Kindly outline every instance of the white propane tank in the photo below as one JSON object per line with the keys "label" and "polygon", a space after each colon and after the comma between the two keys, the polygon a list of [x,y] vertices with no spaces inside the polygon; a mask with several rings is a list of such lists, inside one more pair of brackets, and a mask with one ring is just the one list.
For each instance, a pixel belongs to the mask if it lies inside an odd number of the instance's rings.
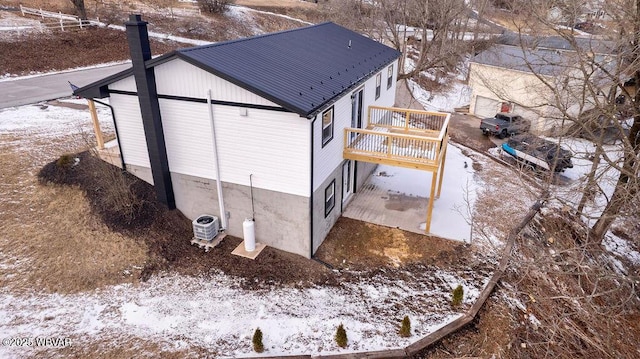
{"label": "white propane tank", "polygon": [[243,227],[244,245],[246,252],[253,252],[255,249],[255,222],[251,219],[245,219],[243,223]]}

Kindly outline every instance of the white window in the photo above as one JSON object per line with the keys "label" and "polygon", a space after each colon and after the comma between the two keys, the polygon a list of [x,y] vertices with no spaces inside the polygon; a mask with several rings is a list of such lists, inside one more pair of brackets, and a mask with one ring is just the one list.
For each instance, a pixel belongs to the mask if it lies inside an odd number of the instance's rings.
{"label": "white window", "polygon": [[388,89],[392,86],[393,78],[393,64],[388,67],[387,90]]}
{"label": "white window", "polygon": [[325,218],[327,217],[334,207],[335,205],[335,178],[325,189]]}
{"label": "white window", "polygon": [[381,73],[378,73],[376,76],[376,88],[375,97],[376,101],[380,96],[381,90]]}
{"label": "white window", "polygon": [[327,143],[331,141],[333,137],[333,107],[332,107],[324,112],[323,111],[322,120],[322,147],[324,147]]}

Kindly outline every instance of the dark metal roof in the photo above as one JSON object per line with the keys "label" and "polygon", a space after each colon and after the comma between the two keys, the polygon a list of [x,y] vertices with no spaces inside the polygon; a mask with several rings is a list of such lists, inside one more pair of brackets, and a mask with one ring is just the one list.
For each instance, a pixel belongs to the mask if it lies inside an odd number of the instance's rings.
{"label": "dark metal roof", "polygon": [[520,34],[512,32],[506,32],[497,39],[498,44],[520,47],[524,47],[534,49],[549,49],[571,51],[577,51],[577,50],[599,54],[615,54],[618,50],[616,42],[590,37],[576,37],[566,38],[559,36],[537,36],[524,34]]}
{"label": "dark metal roof", "polygon": [[[306,117],[310,116],[338,98],[345,92],[362,82],[398,58],[401,54],[394,49],[333,23],[328,22],[312,26],[220,43],[179,50],[149,61],[147,67],[154,66],[177,57],[259,95],[291,111]],[[127,70],[77,90],[75,94],[84,96],[101,94],[100,88],[130,75],[132,70]]]}
{"label": "dark metal roof", "polygon": [[482,52],[471,59],[471,63],[476,63],[504,68],[518,71],[529,72],[549,76],[558,76],[571,70],[580,69],[580,66],[588,66],[609,68],[616,62],[611,56],[601,55],[595,55],[589,60],[598,66],[596,66],[585,62],[585,58],[580,56],[578,53],[570,51],[563,51],[544,48],[531,49],[504,45],[495,45],[490,48]]}
{"label": "dark metal roof", "polygon": [[539,50],[523,49],[515,46],[495,45],[490,48],[482,52],[471,59],[471,62],[525,72],[533,72],[538,74],[551,76],[560,74],[568,68],[567,59],[558,51],[537,49]]}

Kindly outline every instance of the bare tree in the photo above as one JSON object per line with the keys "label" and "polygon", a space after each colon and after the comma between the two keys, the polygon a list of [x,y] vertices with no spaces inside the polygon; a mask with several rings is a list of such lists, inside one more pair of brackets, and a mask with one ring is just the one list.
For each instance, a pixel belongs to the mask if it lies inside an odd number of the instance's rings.
{"label": "bare tree", "polygon": [[622,265],[609,253],[587,243],[576,245],[574,240],[576,236],[585,236],[588,229],[578,224],[579,220],[567,212],[549,210],[546,214],[538,216],[526,230],[517,245],[516,259],[512,261],[512,269],[505,281],[505,287],[512,298],[517,299],[511,348],[509,357],[550,358],[631,358],[635,356],[637,329],[635,324],[639,302],[637,294],[637,275],[633,274],[630,268]]}
{"label": "bare tree", "polygon": [[[543,214],[518,245],[518,259],[512,262],[511,276],[505,279],[505,289],[518,299],[513,321],[514,325],[509,357],[545,357],[564,358],[587,357],[614,358],[633,357],[637,332],[633,319],[638,315],[637,276],[633,267],[626,266],[612,254],[599,245],[615,220],[629,217],[638,218],[638,189],[640,101],[635,78],[639,80],[638,25],[632,26],[640,17],[636,6],[629,1],[619,2],[610,1],[607,5],[615,18],[608,25],[625,23],[621,28],[601,30],[607,34],[599,38],[580,35],[549,17],[550,1],[533,7],[528,1],[527,22],[513,22],[512,26],[520,30],[515,34],[518,50],[512,50],[506,62],[535,80],[525,86],[525,90],[542,98],[539,103],[519,104],[528,111],[558,124],[564,133],[560,137],[580,135],[594,144],[575,157],[587,157],[593,160],[582,187],[571,187],[582,191],[574,202],[563,202],[569,206],[577,205],[575,210],[551,211]],[[487,77],[480,80],[504,101],[518,101],[510,94],[508,79]],[[607,203],[600,211],[587,211],[588,204],[596,198]],[[550,35],[561,48],[545,50]],[[619,173],[612,182],[606,183],[605,173]],[[624,95],[628,103],[622,106],[619,95]],[[503,59],[509,55],[500,51]],[[552,181],[545,184],[552,189]],[[511,70],[512,82],[516,79]],[[604,186],[615,188],[612,192]]]}
{"label": "bare tree", "polygon": [[84,0],[70,0],[73,5],[75,9],[78,16],[82,19],[87,19],[87,15]]}
{"label": "bare tree", "polygon": [[474,42],[463,38],[469,28],[469,9],[464,0],[380,0],[373,2],[358,0],[331,0],[324,6],[331,19],[346,26],[392,46],[402,53],[399,63],[399,79],[416,78],[423,71],[432,70],[453,71],[459,65],[463,57],[474,48]]}
{"label": "bare tree", "polygon": [[[522,1],[518,7],[527,11],[526,22],[513,22],[513,27],[520,29],[515,35],[519,40],[520,51],[514,55],[518,70],[533,74],[536,79],[526,86],[526,92],[545,94],[538,97],[538,103],[519,103],[505,90],[509,84],[502,79],[480,79],[499,97],[505,101],[512,101],[543,119],[544,123],[556,123],[556,134],[580,135],[592,141],[595,151],[584,155],[592,156],[594,162],[588,175],[577,207],[578,212],[594,223],[587,235],[589,241],[600,243],[616,218],[633,214],[633,205],[638,199],[640,184],[638,176],[640,164],[640,91],[636,91],[640,83],[640,10],[637,2],[630,0],[606,0],[603,7],[607,9],[610,20],[603,22],[599,37],[585,36],[558,23],[557,19],[549,18],[549,10],[559,2],[545,0],[533,2]],[[613,187],[613,193],[608,193],[600,186],[603,166],[609,171],[619,173]],[[594,213],[584,213],[585,205],[596,195],[607,203],[601,211]],[[575,22],[586,18],[588,14],[579,14],[583,2],[575,0],[564,0],[562,5],[575,10]],[[605,147],[606,132],[614,135],[616,151]],[[550,36],[554,36],[554,42],[561,44],[557,49],[543,50]],[[626,97],[626,104],[622,105],[618,99]],[[532,32],[543,36],[531,36]]]}

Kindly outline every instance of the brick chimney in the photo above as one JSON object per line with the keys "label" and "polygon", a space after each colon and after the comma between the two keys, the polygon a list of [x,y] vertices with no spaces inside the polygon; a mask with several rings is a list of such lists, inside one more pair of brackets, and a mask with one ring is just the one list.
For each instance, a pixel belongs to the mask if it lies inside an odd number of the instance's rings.
{"label": "brick chimney", "polygon": [[134,75],[145,135],[155,189],[158,200],[165,204],[171,209],[175,209],[175,199],[169,169],[158,98],[154,70],[153,68],[146,68],[146,61],[151,60],[151,51],[147,28],[147,22],[141,20],[141,15],[133,14],[125,24],[127,37],[132,61]]}

